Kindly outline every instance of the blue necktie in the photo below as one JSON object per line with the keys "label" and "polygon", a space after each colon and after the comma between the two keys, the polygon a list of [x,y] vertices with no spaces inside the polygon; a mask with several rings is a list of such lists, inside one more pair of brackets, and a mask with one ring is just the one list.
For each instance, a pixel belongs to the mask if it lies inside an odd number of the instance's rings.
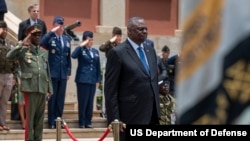
{"label": "blue necktie", "polygon": [[61,41],[61,36],[58,36],[58,40],[61,46],[61,48],[63,48],[62,39]]}
{"label": "blue necktie", "polygon": [[139,54],[141,62],[142,62],[144,67],[148,74],[149,76],[150,74],[149,67],[148,67],[145,56],[142,49],[144,49],[142,47],[138,47]]}
{"label": "blue necktie", "polygon": [[88,48],[89,53],[91,57],[92,59],[93,57],[93,53],[90,48],[89,50]]}

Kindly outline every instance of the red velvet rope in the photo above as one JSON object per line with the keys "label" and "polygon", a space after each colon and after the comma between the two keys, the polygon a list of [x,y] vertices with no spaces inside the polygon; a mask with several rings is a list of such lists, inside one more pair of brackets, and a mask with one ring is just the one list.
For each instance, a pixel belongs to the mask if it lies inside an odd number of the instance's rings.
{"label": "red velvet rope", "polygon": [[104,140],[109,133],[110,131],[110,128],[107,128],[103,135],[101,137],[98,141],[103,141],[103,138]]}
{"label": "red velvet rope", "polygon": [[[68,126],[64,120],[62,120],[64,127],[66,131],[70,138],[74,141],[78,141],[73,135],[68,127]],[[110,132],[111,128],[111,126],[109,126],[101,137],[98,141],[103,141],[107,136]]]}
{"label": "red velvet rope", "polygon": [[69,128],[68,127],[68,126],[64,120],[62,120],[64,127],[66,131],[70,138],[74,141],[78,141],[71,132]]}

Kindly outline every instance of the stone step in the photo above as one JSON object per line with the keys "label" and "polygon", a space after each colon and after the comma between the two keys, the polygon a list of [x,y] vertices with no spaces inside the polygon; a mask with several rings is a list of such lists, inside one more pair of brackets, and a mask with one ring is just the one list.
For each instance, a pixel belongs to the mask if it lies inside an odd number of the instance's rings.
{"label": "stone step", "polygon": [[[105,132],[107,128],[90,128],[92,129],[86,128],[70,128],[70,130],[74,137],[78,139],[79,138],[97,138],[99,139]],[[18,130],[2,131],[0,133],[0,141],[15,140],[24,140],[24,130],[16,129]],[[43,139],[52,139],[56,140],[57,135],[56,134],[56,129],[43,129]],[[65,129],[61,129],[61,138],[64,139],[70,139],[70,138]],[[113,136],[111,132],[110,131],[107,137],[111,137]]]}
{"label": "stone step", "polygon": [[[107,122],[106,118],[97,117],[93,117],[92,122],[93,127],[96,128],[106,128],[107,126]],[[6,120],[7,124],[10,128],[12,130],[22,129],[22,125],[21,121],[11,120]],[[70,129],[71,128],[79,128],[78,119],[64,119],[64,120]],[[48,129],[49,128],[48,125],[48,120],[46,117],[44,120],[44,129]]]}
{"label": "stone step", "polygon": [[[79,128],[78,120],[76,119],[64,119],[74,137],[79,138],[100,138],[104,133],[107,129],[107,122],[106,118],[97,117],[93,117],[92,122],[93,128],[89,129],[90,128]],[[24,138],[24,130],[23,130],[21,125],[21,121],[19,121],[7,120],[7,124],[10,128],[10,131],[1,131],[0,134],[0,141],[13,140],[23,140]],[[56,129],[49,129],[48,125],[48,121],[47,117],[44,121],[43,138],[44,139],[55,139],[56,141]],[[65,129],[61,129],[62,135],[61,133],[61,138],[64,139],[70,139]],[[111,132],[108,136],[108,137],[112,137],[112,133]]]}
{"label": "stone step", "polygon": [[[61,118],[68,119],[78,119],[78,111],[76,110],[64,110],[63,115],[63,117]],[[101,111],[99,110],[95,110],[97,111],[93,111],[93,117],[100,117],[101,115]],[[11,111],[9,110],[7,110],[6,117],[7,120],[12,118],[10,118],[11,116]],[[47,110],[45,110],[45,114],[44,117],[46,118],[48,117]]]}
{"label": "stone step", "polygon": [[[63,118],[66,119],[78,119],[78,112],[77,103],[75,102],[65,102],[64,109]],[[10,119],[11,111],[11,103],[9,100],[8,105],[6,116],[6,119]],[[93,117],[100,117],[101,113],[101,111],[100,110],[96,110],[94,111],[93,112]],[[47,118],[48,114],[47,113],[47,104],[46,102],[45,118]]]}

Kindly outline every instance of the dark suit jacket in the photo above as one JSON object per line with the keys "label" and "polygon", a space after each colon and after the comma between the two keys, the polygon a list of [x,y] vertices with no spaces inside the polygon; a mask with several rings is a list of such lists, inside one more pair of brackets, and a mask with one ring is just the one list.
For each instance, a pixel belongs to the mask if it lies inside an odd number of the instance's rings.
{"label": "dark suit jacket", "polygon": [[149,124],[151,119],[154,101],[155,100],[156,105],[157,109],[158,119],[160,117],[158,88],[157,79],[158,81],[157,64],[157,59],[155,49],[149,46],[144,45],[145,53],[146,54],[150,70],[151,76],[148,76],[146,71],[143,66],[137,54],[132,47],[128,40],[120,44],[116,47],[110,50],[107,60],[104,91],[106,102],[106,108],[108,123],[110,123],[116,119],[123,122],[127,124]]}
{"label": "dark suit jacket", "polygon": [[144,44],[145,44],[154,48],[154,42],[152,40],[148,39],[147,38],[144,42]]}
{"label": "dark suit jacket", "polygon": [[[30,19],[26,19],[28,20],[23,21],[19,24],[18,35],[18,41],[23,40],[26,36],[26,29],[30,24]],[[47,28],[45,22],[39,19],[37,19],[39,25],[40,24],[42,27],[42,37],[46,32],[47,34]]]}

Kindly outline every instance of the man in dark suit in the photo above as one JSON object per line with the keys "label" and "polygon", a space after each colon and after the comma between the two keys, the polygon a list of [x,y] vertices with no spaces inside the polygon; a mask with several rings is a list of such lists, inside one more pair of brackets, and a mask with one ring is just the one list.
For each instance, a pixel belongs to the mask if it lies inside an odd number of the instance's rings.
{"label": "man in dark suit", "polygon": [[45,22],[43,20],[39,19],[38,20],[39,12],[39,5],[37,4],[33,4],[28,7],[28,11],[30,16],[27,20],[22,21],[19,25],[18,35],[18,39],[19,41],[24,39],[26,37],[25,32],[27,27],[36,23],[40,25],[41,25],[42,30],[41,34],[42,36],[47,32],[47,28]]}
{"label": "man in dark suit", "polygon": [[[104,95],[105,93],[106,105],[107,119],[109,124],[116,119],[126,124],[141,124],[145,125],[154,124],[159,124],[160,112],[159,104],[158,85],[158,81],[157,58],[155,50],[150,46],[143,44],[147,37],[147,27],[143,18],[139,17],[132,17],[129,21],[127,25],[127,32],[128,36],[127,40],[120,44],[115,48],[111,49],[107,59],[105,78]],[[126,130],[123,129],[121,133],[120,139],[121,141],[125,140],[125,134]]]}

